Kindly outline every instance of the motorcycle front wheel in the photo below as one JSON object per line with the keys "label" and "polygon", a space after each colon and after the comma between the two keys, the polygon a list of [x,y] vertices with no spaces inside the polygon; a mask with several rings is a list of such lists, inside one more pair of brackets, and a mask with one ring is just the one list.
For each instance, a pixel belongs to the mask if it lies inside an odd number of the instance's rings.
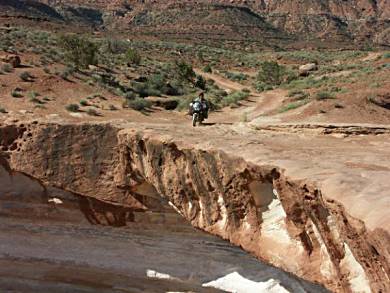
{"label": "motorcycle front wheel", "polygon": [[194,113],[192,117],[192,123],[193,127],[196,127],[196,123],[198,120],[198,116],[199,114],[198,113]]}

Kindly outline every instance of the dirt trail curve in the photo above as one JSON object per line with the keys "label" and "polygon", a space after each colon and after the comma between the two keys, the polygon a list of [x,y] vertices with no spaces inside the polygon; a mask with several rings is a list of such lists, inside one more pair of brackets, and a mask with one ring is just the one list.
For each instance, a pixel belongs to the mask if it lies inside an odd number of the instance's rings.
{"label": "dirt trail curve", "polygon": [[337,292],[389,292],[390,234],[390,179],[390,136],[384,132],[373,135],[351,135],[345,138],[329,130],[325,135],[306,130],[293,133],[271,129],[257,129],[246,124],[221,125],[193,128],[185,124],[128,123],[111,121],[110,123],[78,124],[34,122],[4,125],[0,126],[0,146],[9,153],[11,168],[45,182],[79,194],[136,208],[148,206],[148,200],[137,196],[137,191],[147,184],[152,186],[185,218],[194,226],[228,240],[265,261],[308,280],[318,282]]}
{"label": "dirt trail curve", "polygon": [[227,123],[240,122],[245,116],[245,120],[250,121],[261,116],[269,113],[281,107],[287,91],[279,89],[262,93],[258,93],[251,87],[245,86],[237,82],[232,81],[215,73],[206,73],[198,69],[194,69],[196,73],[201,75],[205,78],[214,80],[217,85],[228,92],[236,91],[240,91],[246,88],[250,89],[251,91],[250,95],[246,101],[241,101],[239,107],[233,109],[225,108],[222,113],[215,113],[211,116],[209,122],[214,123]]}

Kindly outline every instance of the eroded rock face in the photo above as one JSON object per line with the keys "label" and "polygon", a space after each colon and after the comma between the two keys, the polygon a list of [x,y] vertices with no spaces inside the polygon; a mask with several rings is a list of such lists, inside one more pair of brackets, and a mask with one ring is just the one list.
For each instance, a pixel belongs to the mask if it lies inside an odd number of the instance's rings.
{"label": "eroded rock face", "polygon": [[332,200],[325,200],[320,190],[307,181],[293,181],[284,175],[284,171],[276,166],[249,163],[241,158],[227,154],[219,150],[205,150],[181,146],[170,139],[131,129],[123,129],[105,124],[66,125],[44,124],[33,124],[4,126],[0,128],[0,140],[9,154],[10,167],[57,187],[108,202],[123,204],[132,209],[149,209],[149,200],[144,189],[151,185],[159,195],[169,200],[171,206],[194,226],[228,240],[265,261],[308,280],[322,283],[329,289],[339,292],[389,292],[389,237],[385,230],[367,231],[363,222],[348,215],[343,206]]}

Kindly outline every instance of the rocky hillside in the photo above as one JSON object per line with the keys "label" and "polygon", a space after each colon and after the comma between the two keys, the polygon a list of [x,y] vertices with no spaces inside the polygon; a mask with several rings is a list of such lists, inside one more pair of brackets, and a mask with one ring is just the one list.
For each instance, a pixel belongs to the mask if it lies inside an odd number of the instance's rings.
{"label": "rocky hillside", "polygon": [[306,0],[302,1],[258,0],[247,1],[223,0],[214,1],[206,0],[174,1],[170,0],[156,1],[151,0],[83,1],[44,0],[40,1],[24,0],[1,0],[0,11],[2,22],[27,19],[46,20],[62,23],[77,22],[96,29],[108,31],[113,30],[161,39],[178,39],[201,43],[206,39],[213,43],[240,44],[244,41],[247,46],[279,48],[310,46],[318,47],[377,46],[390,46],[390,6],[388,0],[354,0],[350,1],[334,0]]}

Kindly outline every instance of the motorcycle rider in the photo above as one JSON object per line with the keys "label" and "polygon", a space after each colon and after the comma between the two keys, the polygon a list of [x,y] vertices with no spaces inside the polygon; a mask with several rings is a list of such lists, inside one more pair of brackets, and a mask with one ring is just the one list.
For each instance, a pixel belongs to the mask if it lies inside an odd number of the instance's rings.
{"label": "motorcycle rider", "polygon": [[200,103],[202,106],[202,114],[205,120],[206,118],[207,120],[208,116],[209,106],[207,100],[206,100],[203,92],[201,92],[198,97],[198,98],[195,99],[193,103],[196,102],[200,102]]}

